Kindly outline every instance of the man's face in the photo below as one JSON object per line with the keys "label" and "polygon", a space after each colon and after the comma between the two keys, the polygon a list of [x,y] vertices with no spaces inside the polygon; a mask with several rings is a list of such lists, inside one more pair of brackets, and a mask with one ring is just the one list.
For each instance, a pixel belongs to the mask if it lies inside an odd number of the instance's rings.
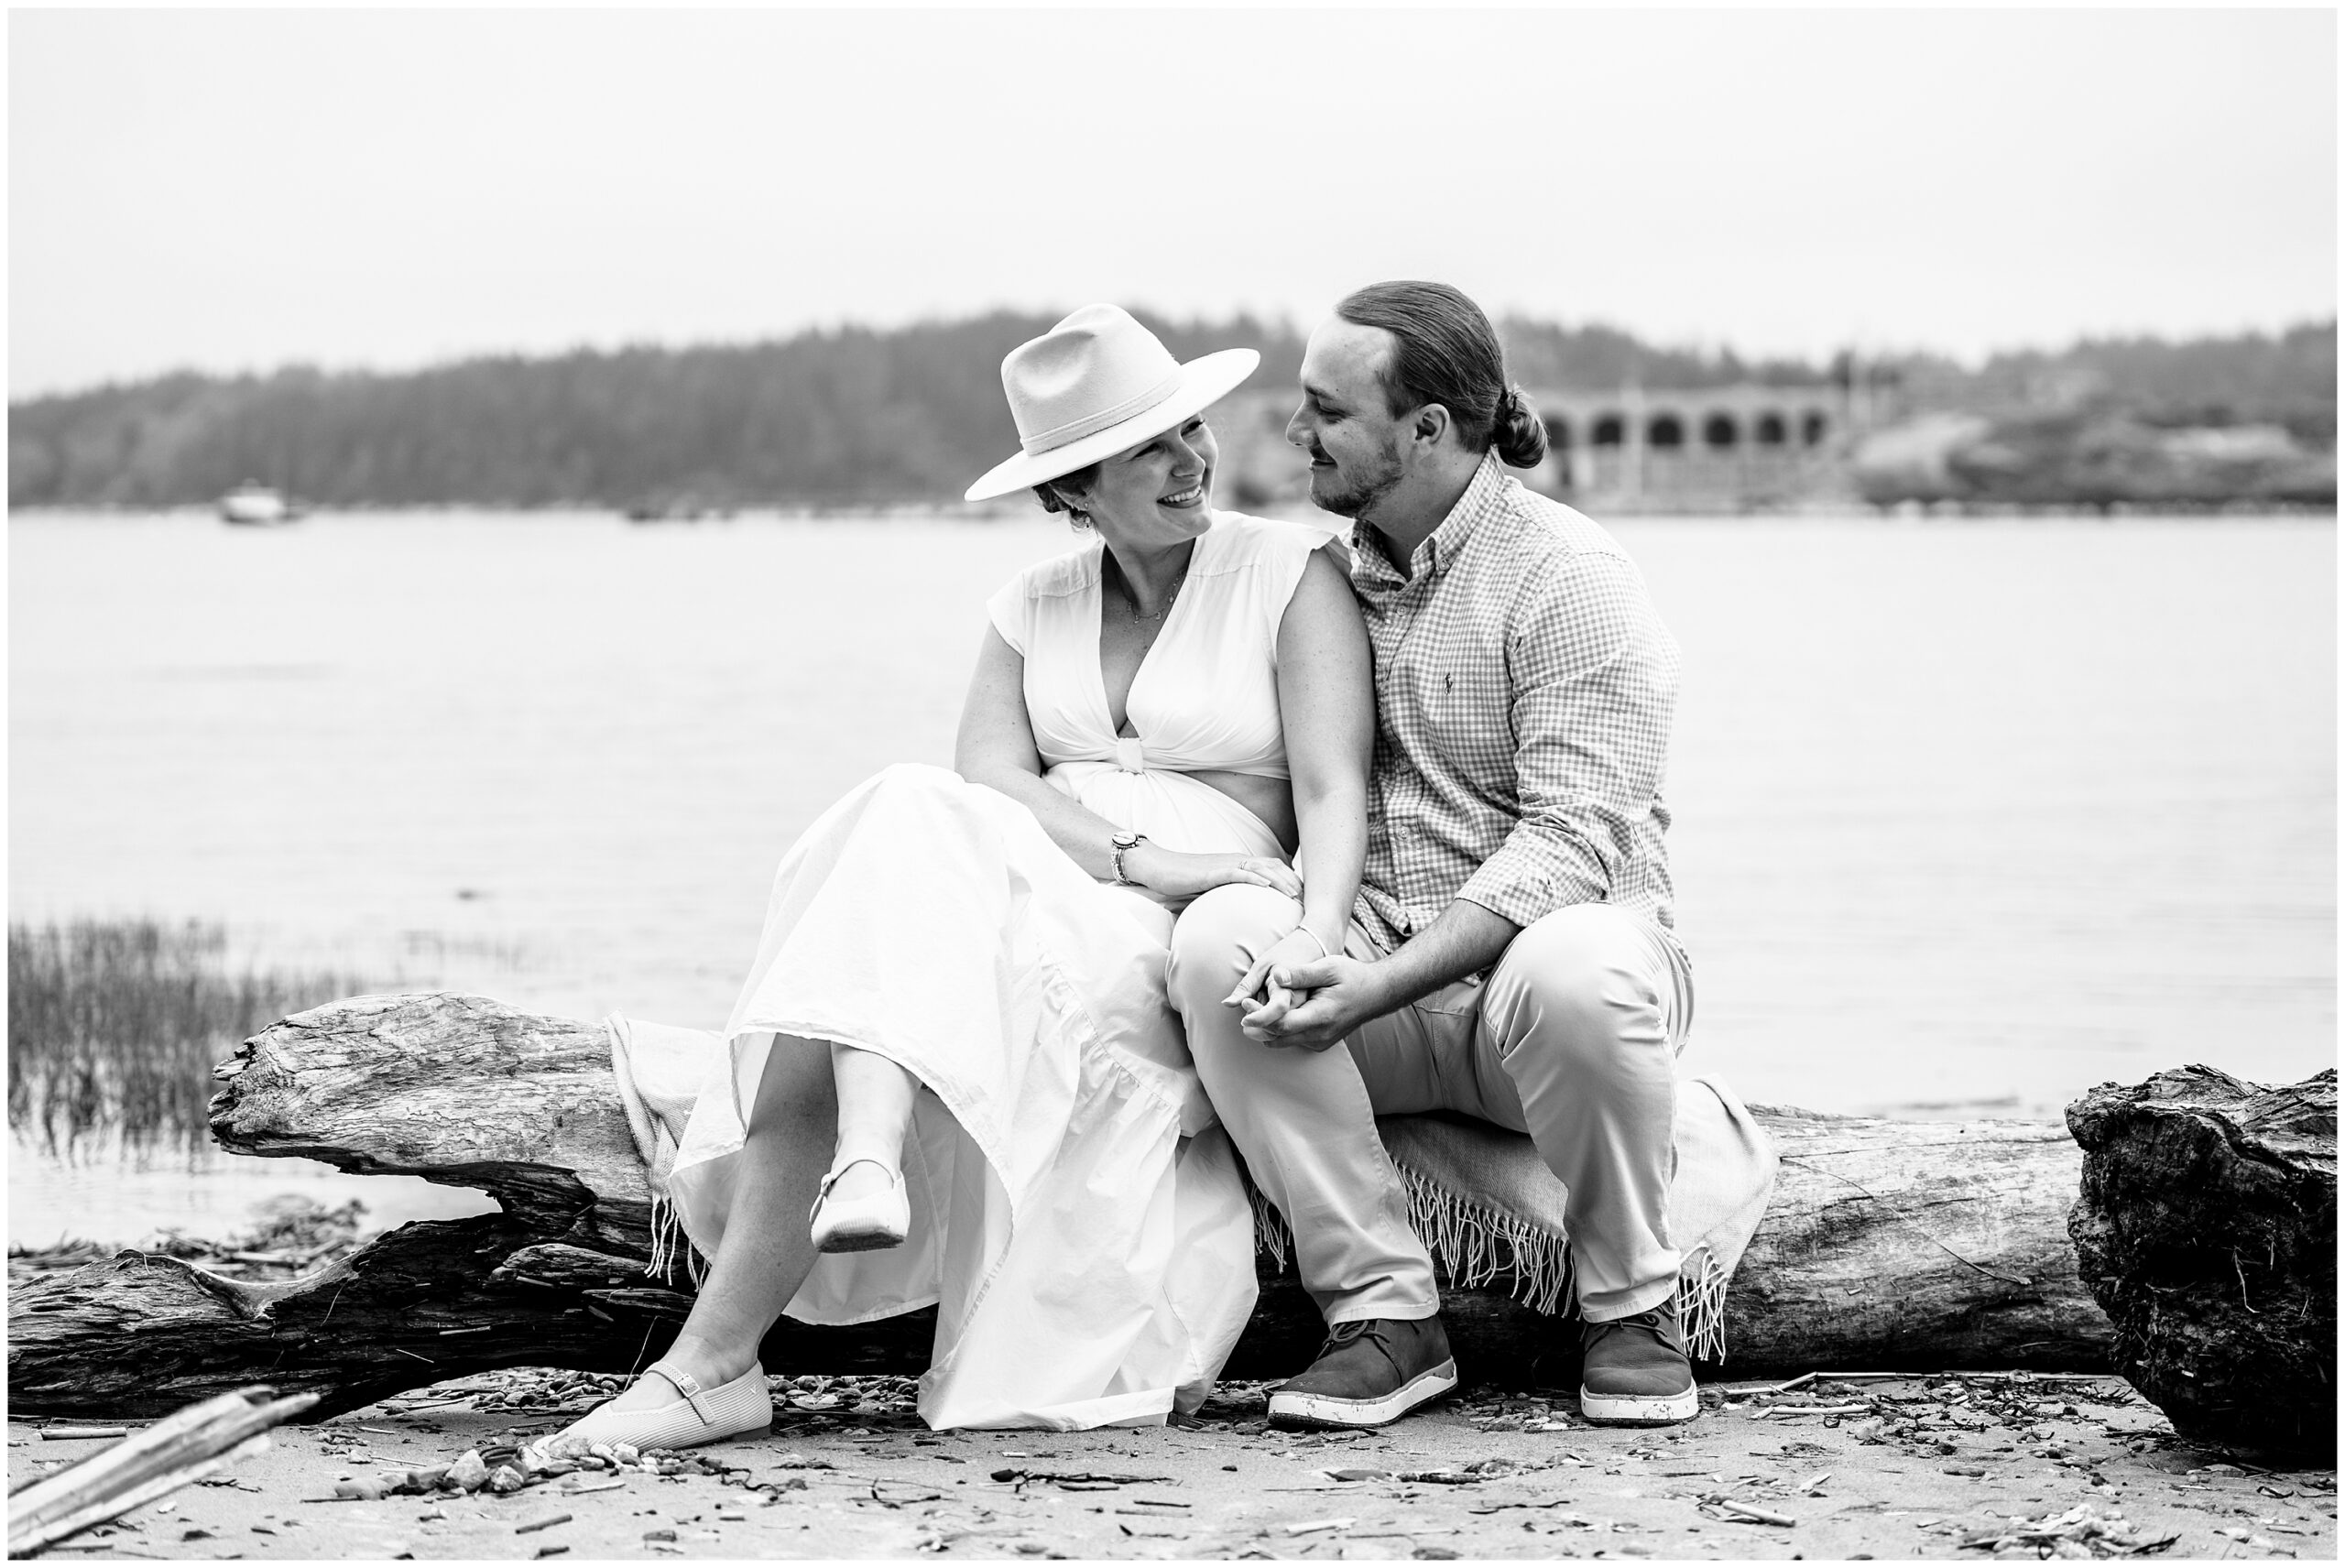
{"label": "man's face", "polygon": [[1396,346],[1390,332],[1334,318],[1316,328],[1308,342],[1302,369],[1303,401],[1286,429],[1286,439],[1311,457],[1310,497],[1317,506],[1339,516],[1366,518],[1402,483],[1405,420],[1390,413],[1380,373]]}

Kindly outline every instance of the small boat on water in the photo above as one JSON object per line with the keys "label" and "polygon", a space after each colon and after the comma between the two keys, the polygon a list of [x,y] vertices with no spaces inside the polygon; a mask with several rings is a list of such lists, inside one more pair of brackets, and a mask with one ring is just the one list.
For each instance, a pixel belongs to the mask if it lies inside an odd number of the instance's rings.
{"label": "small boat on water", "polygon": [[276,490],[249,480],[225,494],[216,505],[220,517],[227,523],[248,526],[271,526],[292,523],[305,515],[305,509]]}

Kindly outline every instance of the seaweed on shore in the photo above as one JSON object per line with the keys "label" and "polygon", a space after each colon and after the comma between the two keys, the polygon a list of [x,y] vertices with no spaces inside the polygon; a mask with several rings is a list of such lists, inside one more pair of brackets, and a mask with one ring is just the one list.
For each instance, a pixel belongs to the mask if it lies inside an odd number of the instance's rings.
{"label": "seaweed on shore", "polygon": [[[252,1280],[292,1279],[340,1259],[356,1247],[366,1205],[354,1199],[331,1208],[302,1193],[286,1193],[254,1205],[248,1228],[221,1241],[194,1238],[166,1229],[135,1250],[182,1259],[230,1278]],[[8,1279],[12,1285],[116,1257],[123,1249],[82,1238],[66,1238],[40,1248],[12,1244],[7,1252]]]}
{"label": "seaweed on shore", "polygon": [[214,924],[133,920],[39,925],[11,921],[8,935],[9,1125],[50,1153],[74,1155],[85,1141],[116,1141],[131,1150],[193,1149],[205,1135],[212,1068],[245,1038],[290,1013],[370,988],[351,975],[331,972],[226,972],[224,930]]}

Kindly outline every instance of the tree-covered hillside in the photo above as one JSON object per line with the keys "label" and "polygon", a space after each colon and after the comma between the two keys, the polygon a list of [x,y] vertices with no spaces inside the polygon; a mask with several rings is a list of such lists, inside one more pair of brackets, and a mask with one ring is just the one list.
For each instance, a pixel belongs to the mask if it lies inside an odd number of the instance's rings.
{"label": "tree-covered hillside", "polygon": [[1957,408],[2007,415],[2024,409],[2063,413],[2099,408],[2121,410],[2153,426],[2279,424],[2304,443],[2333,445],[2338,377],[2336,322],[2301,324],[2278,335],[2247,334],[2170,342],[2155,338],[2087,340],[2058,353],[2031,352],[1997,354],[1974,372],[1943,360],[1915,357],[1894,365],[1907,397],[1925,408]]}
{"label": "tree-covered hillside", "polygon": [[[323,506],[501,506],[825,505],[948,500],[1015,445],[997,373],[1005,352],[1050,325],[1051,316],[999,313],[895,329],[813,332],[766,343],[474,359],[404,375],[289,368],[263,376],[178,376],[11,404],[10,506],[201,505],[249,477]],[[1978,371],[1917,356],[1888,365],[1905,405],[1983,409],[2116,406],[2154,422],[2280,422],[2307,440],[2334,441],[2336,334],[2332,321],[2271,337],[2084,343],[2062,353],[2001,356]],[[1503,324],[1516,379],[1531,387],[1611,387],[1631,377],[1652,388],[1830,378],[1838,367],[1657,348],[1622,331],[1513,320]],[[1183,323],[1148,318],[1180,357],[1243,343],[1265,352],[1255,388],[1292,387],[1303,342],[1293,327],[1246,320]]]}

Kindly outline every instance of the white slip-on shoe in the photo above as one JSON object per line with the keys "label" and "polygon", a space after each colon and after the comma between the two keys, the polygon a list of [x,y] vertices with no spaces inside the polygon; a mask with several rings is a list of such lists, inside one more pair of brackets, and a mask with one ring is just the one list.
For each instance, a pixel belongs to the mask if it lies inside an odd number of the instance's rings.
{"label": "white slip-on shoe", "polygon": [[[811,1238],[818,1253],[843,1253],[894,1247],[904,1243],[909,1232],[909,1201],[902,1172],[876,1160],[857,1159],[834,1169],[823,1178],[810,1217]],[[857,1163],[871,1163],[889,1170],[891,1186],[883,1193],[853,1200],[833,1198],[833,1188],[845,1170]]]}
{"label": "white slip-on shoe", "polygon": [[681,1398],[665,1404],[617,1410],[607,1401],[562,1431],[531,1445],[540,1455],[551,1457],[593,1444],[628,1444],[638,1449],[689,1447],[769,1432],[772,1421],[772,1399],[761,1367],[754,1364],[746,1373],[714,1388],[705,1388],[689,1374],[659,1361],[644,1370],[643,1377],[657,1377],[673,1387]]}

